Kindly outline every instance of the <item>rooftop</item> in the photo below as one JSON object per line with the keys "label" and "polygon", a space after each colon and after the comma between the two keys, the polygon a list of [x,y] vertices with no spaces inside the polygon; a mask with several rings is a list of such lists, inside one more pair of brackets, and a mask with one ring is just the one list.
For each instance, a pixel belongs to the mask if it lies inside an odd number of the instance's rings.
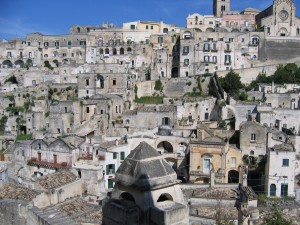
{"label": "rooftop", "polygon": [[127,144],[125,140],[116,140],[114,141],[109,141],[100,143],[99,146],[104,149],[106,149],[116,146],[120,145],[124,145]]}
{"label": "rooftop", "polygon": [[155,149],[145,142],[141,142],[127,157],[121,165],[118,170],[115,176],[116,180],[116,183],[120,184],[124,186],[128,186],[139,189],[144,190],[151,190],[167,186],[178,183],[177,176],[175,172],[172,168]]}
{"label": "rooftop", "polygon": [[269,149],[272,151],[279,152],[279,151],[286,152],[294,152],[294,149],[292,145],[286,144],[279,144],[281,145],[276,145]]}
{"label": "rooftop", "polygon": [[67,184],[70,183],[74,182],[77,178],[75,175],[70,172],[66,171],[62,171],[62,172],[55,173],[44,176],[40,178],[36,181],[42,188],[47,189],[57,188]]}
{"label": "rooftop", "polygon": [[20,186],[12,184],[7,184],[9,185],[6,185],[1,188],[0,189],[0,199],[9,199],[27,201],[32,201],[35,197],[39,195],[40,193],[34,190],[30,189]]}

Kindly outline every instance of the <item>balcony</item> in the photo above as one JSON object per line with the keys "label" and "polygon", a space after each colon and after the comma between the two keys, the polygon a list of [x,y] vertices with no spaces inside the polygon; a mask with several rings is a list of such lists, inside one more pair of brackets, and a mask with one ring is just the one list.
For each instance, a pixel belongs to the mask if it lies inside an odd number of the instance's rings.
{"label": "balcony", "polygon": [[27,163],[28,166],[37,166],[48,169],[68,169],[72,167],[66,163],[68,162],[56,163],[58,162],[50,162],[39,160],[38,160],[35,158],[31,158],[31,160],[28,160]]}
{"label": "balcony", "polygon": [[78,160],[93,160],[93,155],[91,154],[86,154],[88,155],[82,155],[81,158],[80,156]]}
{"label": "balcony", "polygon": [[233,50],[231,48],[227,48],[225,49],[224,50],[225,53],[229,53]]}
{"label": "balcony", "polygon": [[212,50],[211,48],[211,52],[218,52],[218,49],[217,48],[213,48]]}

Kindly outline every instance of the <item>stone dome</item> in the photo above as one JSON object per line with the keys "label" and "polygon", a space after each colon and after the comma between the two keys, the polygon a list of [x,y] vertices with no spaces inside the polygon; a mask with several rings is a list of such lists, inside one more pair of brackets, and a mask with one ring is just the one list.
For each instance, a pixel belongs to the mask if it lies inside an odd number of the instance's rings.
{"label": "stone dome", "polygon": [[126,158],[117,171],[115,175],[115,180],[116,184],[139,189],[144,191],[151,190],[168,186],[173,185],[178,183],[177,175],[173,169],[157,151],[156,149],[155,149],[145,142],[141,142]]}

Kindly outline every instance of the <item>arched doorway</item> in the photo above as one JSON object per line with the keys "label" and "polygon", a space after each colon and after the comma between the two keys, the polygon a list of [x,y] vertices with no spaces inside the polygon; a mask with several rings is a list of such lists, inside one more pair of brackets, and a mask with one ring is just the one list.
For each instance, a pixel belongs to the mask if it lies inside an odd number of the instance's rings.
{"label": "arched doorway", "polygon": [[119,199],[122,200],[124,200],[132,202],[135,202],[135,200],[133,196],[129,193],[128,192],[124,192],[120,195]]}
{"label": "arched doorway", "polygon": [[6,68],[12,68],[13,65],[11,61],[10,60],[7,60],[3,61],[2,65]]}
{"label": "arched doorway", "polygon": [[239,183],[239,172],[235,170],[232,170],[228,172],[228,183]]}
{"label": "arched doorway", "polygon": [[276,185],[275,184],[271,184],[270,187],[270,196],[276,196]]}
{"label": "arched doorway", "polygon": [[102,75],[98,74],[97,75],[97,81],[98,79],[97,86],[101,89],[105,88],[104,87],[104,79]]}
{"label": "arched doorway", "polygon": [[172,144],[168,143],[170,142],[164,141],[162,142],[160,142],[157,146],[158,149],[163,149],[165,153],[173,153],[173,148]]}
{"label": "arched doorway", "polygon": [[172,201],[173,201],[173,197],[169,194],[167,193],[163,193],[165,194],[161,194],[157,201],[157,202]]}
{"label": "arched doorway", "polygon": [[23,67],[24,66],[24,62],[21,60],[17,60],[15,63],[16,66]]}
{"label": "arched doorway", "polygon": [[179,77],[179,69],[177,67],[173,67],[175,68],[172,68],[171,76],[172,78],[176,78]]}

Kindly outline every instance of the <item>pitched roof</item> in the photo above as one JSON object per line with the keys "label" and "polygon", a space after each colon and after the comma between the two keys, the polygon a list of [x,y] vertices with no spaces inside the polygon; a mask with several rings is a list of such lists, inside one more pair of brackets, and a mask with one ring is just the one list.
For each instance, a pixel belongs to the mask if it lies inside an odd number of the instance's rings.
{"label": "pitched roof", "polygon": [[40,193],[34,190],[30,189],[20,186],[12,184],[7,184],[9,185],[6,185],[1,188],[0,189],[0,199],[10,199],[28,201],[32,201],[35,197],[39,195]]}
{"label": "pitched roof", "polygon": [[129,154],[125,160],[121,165],[118,170],[115,176],[116,180],[116,183],[126,186],[128,186],[142,190],[149,190],[167,186],[178,183],[177,176],[175,172],[172,168],[159,153],[155,149],[145,142],[142,142]]}
{"label": "pitched roof", "polygon": [[55,173],[44,176],[38,179],[37,182],[42,188],[47,189],[57,188],[62,186],[66,184],[74,182],[77,178],[73,173],[67,171],[63,171],[61,172]]}

